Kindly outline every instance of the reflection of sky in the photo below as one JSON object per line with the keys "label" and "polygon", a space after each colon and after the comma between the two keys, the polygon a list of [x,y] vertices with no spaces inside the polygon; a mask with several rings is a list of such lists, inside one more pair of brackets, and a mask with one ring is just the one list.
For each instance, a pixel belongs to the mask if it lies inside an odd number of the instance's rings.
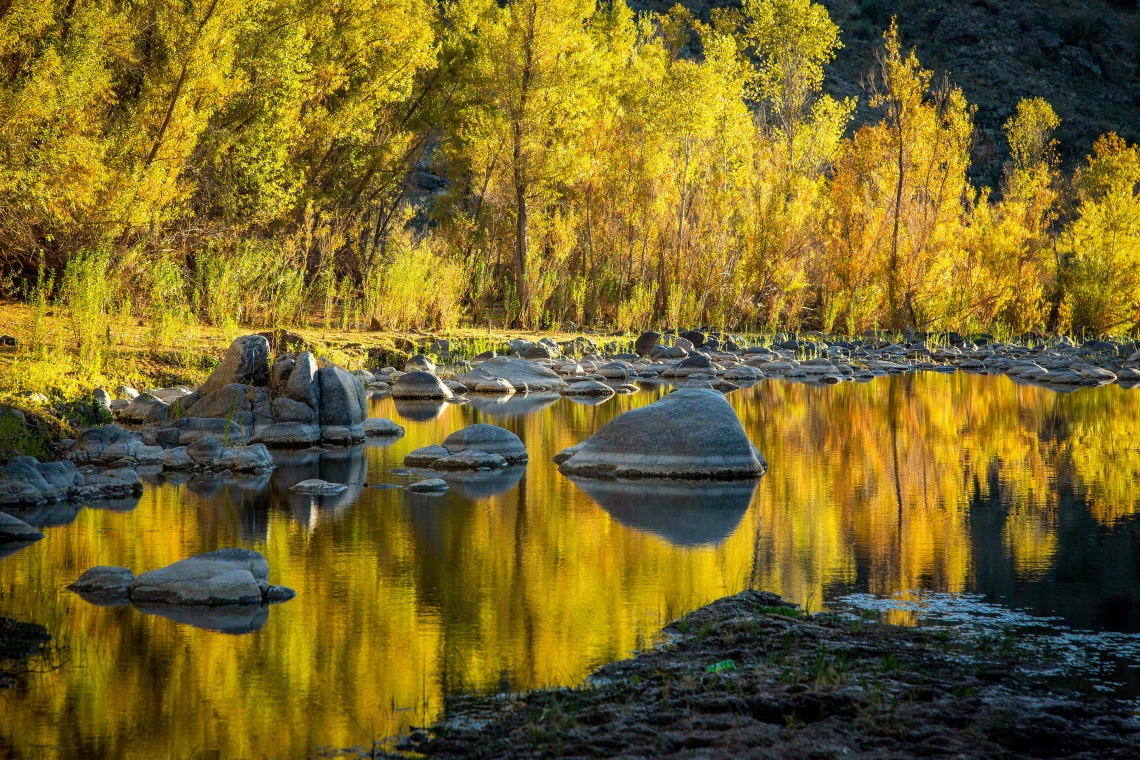
{"label": "reflection of sky", "polygon": [[[1140,393],[1113,386],[1064,394],[1006,379],[961,374],[901,376],[828,388],[770,379],[727,396],[771,467],[751,495],[707,489],[689,493],[637,484],[580,487],[559,474],[549,459],[626,409],[649,403],[668,388],[657,383],[591,407],[544,394],[410,408],[384,398],[370,401],[373,416],[388,416],[408,428],[405,436],[321,453],[281,452],[274,477],[206,480],[173,474],[147,476],[147,491],[135,502],[47,507],[24,515],[48,537],[0,559],[0,613],[45,624],[70,654],[64,667],[30,677],[26,690],[6,697],[0,739],[24,756],[50,745],[108,755],[189,754],[219,749],[223,755],[303,755],[313,747],[367,744],[359,726],[380,735],[429,721],[441,707],[444,690],[520,688],[576,682],[597,665],[653,643],[663,622],[750,583],[814,606],[850,592],[883,595],[909,589],[982,594],[987,602],[1061,617],[1072,628],[1140,630],[1140,534],[1136,530]],[[128,607],[93,608],[62,588],[95,564],[121,564],[140,572],[222,546],[250,546],[269,557],[272,582],[295,587],[299,597],[245,624],[257,633],[229,636]],[[448,473],[449,492],[422,500],[376,486],[405,484],[425,473],[396,474],[406,453],[478,420],[507,427],[523,438],[531,458],[527,466],[488,473]],[[337,497],[301,497],[287,487],[310,476],[350,484]]]}

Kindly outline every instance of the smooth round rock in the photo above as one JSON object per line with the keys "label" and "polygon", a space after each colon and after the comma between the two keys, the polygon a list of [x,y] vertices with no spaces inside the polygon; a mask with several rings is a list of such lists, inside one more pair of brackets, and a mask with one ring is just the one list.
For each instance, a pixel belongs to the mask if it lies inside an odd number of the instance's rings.
{"label": "smooth round rock", "polygon": [[654,403],[622,414],[577,446],[572,455],[560,464],[560,471],[567,475],[608,478],[745,479],[759,477],[768,466],[749,438],[731,406],[722,394],[710,389],[680,388]]}
{"label": "smooth round rock", "polygon": [[513,432],[497,426],[483,423],[478,423],[454,432],[443,441],[443,447],[451,454],[457,454],[467,451],[477,451],[500,455],[510,464],[519,464],[527,461],[528,457],[523,443]]}

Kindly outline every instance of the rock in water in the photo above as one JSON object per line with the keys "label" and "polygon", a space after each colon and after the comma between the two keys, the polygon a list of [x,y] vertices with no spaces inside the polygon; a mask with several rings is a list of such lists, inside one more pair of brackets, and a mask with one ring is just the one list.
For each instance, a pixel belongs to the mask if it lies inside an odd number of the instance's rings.
{"label": "rock in water", "polygon": [[231,384],[240,384],[258,386],[267,386],[269,377],[269,360],[270,348],[267,339],[260,335],[247,335],[235,339],[229,348],[222,362],[199,389],[202,396],[221,387]]}
{"label": "rock in water", "polygon": [[360,380],[342,368],[331,365],[319,370],[320,394],[321,402],[319,414],[322,440],[336,443],[348,443],[364,441],[363,421],[367,415],[368,405],[366,393]]}
{"label": "rock in water", "polygon": [[559,390],[567,384],[553,370],[531,361],[506,357],[495,357],[482,362],[467,373],[456,379],[468,388],[477,388],[480,383],[500,379],[507,380],[518,392]]}
{"label": "rock in water", "polygon": [[448,490],[447,483],[441,479],[424,479],[407,485],[405,490],[416,493],[442,493]]}
{"label": "rock in water", "polygon": [[397,399],[416,399],[439,400],[448,399],[453,395],[451,391],[437,376],[424,370],[414,370],[399,377],[392,389],[392,398]]}
{"label": "rock in water", "polygon": [[767,464],[747,435],[731,406],[721,393],[712,390],[683,388],[648,406],[624,413],[606,425],[594,435],[575,447],[573,453],[559,465],[562,474],[585,477],[622,478],[710,479],[725,480],[756,478],[765,472]]}
{"label": "rock in water", "polygon": [[20,520],[0,511],[0,544],[9,543],[21,543],[35,541],[43,538],[44,534]]}
{"label": "rock in water", "polygon": [[366,437],[396,437],[404,435],[406,429],[389,419],[385,418],[369,418],[364,420],[363,425],[363,429]]}
{"label": "rock in water", "polygon": [[292,486],[290,490],[300,494],[313,495],[337,495],[347,490],[347,485],[336,483],[332,483],[319,479],[307,479]]}
{"label": "rock in water", "polygon": [[129,588],[135,579],[134,573],[127,568],[116,566],[97,566],[89,569],[80,575],[78,579],[66,588],[83,595],[107,600],[120,599],[126,599],[129,594]]}
{"label": "rock in water", "polygon": [[527,461],[528,457],[525,447],[517,435],[503,428],[483,423],[478,423],[454,432],[443,441],[443,448],[453,455],[471,451],[478,451],[501,456],[509,464],[519,464]]}
{"label": "rock in water", "polygon": [[184,559],[164,568],[141,574],[130,584],[129,591],[131,600],[136,603],[218,606],[233,604],[260,604],[268,584],[268,561],[259,553],[248,549],[226,548]]}

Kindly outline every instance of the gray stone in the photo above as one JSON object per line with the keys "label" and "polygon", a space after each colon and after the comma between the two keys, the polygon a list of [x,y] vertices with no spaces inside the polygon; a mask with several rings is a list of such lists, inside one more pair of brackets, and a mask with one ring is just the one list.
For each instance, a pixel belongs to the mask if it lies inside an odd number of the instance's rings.
{"label": "gray stone", "polygon": [[284,387],[283,394],[287,398],[304,403],[314,410],[319,410],[321,401],[319,375],[320,368],[315,357],[311,352],[306,351],[301,353],[296,357],[294,367]]}
{"label": "gray stone", "polygon": [[441,458],[449,456],[450,452],[442,446],[434,445],[430,445],[413,450],[406,455],[403,462],[406,467],[430,467],[432,463]]}
{"label": "gray stone", "polygon": [[5,513],[0,512],[0,544],[21,543],[36,541],[43,538],[44,534],[22,521]]}
{"label": "gray stone", "polygon": [[322,440],[344,444],[363,441],[364,435],[362,424],[367,415],[367,395],[359,379],[343,369],[330,364],[319,371],[321,405],[319,414]]}
{"label": "gray stone", "polygon": [[252,441],[276,448],[304,448],[320,442],[322,437],[321,428],[316,423],[288,422],[279,422],[259,429]]}
{"label": "gray stone", "polygon": [[422,354],[418,354],[408,359],[402,370],[406,373],[410,373],[418,371],[434,374],[437,369],[435,362]]}
{"label": "gray stone", "polygon": [[502,456],[510,465],[526,462],[528,458],[526,450],[521,440],[512,432],[500,427],[483,423],[478,423],[454,432],[443,441],[443,447],[450,455],[468,451],[479,451]]}
{"label": "gray stone", "polygon": [[66,588],[86,596],[109,599],[121,598],[126,599],[129,595],[129,588],[135,579],[134,573],[128,568],[116,566],[95,566],[82,573],[78,579]]}
{"label": "gray stone", "polygon": [[363,425],[364,433],[366,437],[393,437],[402,436],[405,432],[404,428],[391,420],[386,418],[369,418],[364,420]]}
{"label": "gray stone", "polygon": [[424,479],[408,485],[405,490],[416,493],[442,493],[448,491],[448,485],[443,479]]}
{"label": "gray stone", "polygon": [[661,334],[654,331],[645,331],[640,335],[635,343],[635,353],[643,357],[649,356],[653,350],[658,344],[661,338]]}
{"label": "gray stone", "polygon": [[264,444],[256,443],[248,446],[225,448],[217,459],[212,463],[213,469],[226,469],[236,472],[262,472],[274,468],[272,457]]}
{"label": "gray stone", "polygon": [[507,462],[501,455],[472,450],[461,453],[439,458],[432,463],[431,468],[438,470],[474,470],[484,468],[499,468],[507,466]]}
{"label": "gray stone", "polygon": [[286,397],[280,397],[273,402],[273,406],[276,413],[277,422],[286,422],[311,423],[315,422],[315,411],[305,403]]}
{"label": "gray stone", "polygon": [[187,454],[187,447],[177,447],[166,450],[163,465],[164,470],[183,470],[192,468],[196,462]]}
{"label": "gray stone", "polygon": [[99,387],[93,393],[93,400],[98,405],[109,411],[111,407],[112,398],[106,389]]}
{"label": "gray stone", "polygon": [[337,495],[348,489],[347,485],[336,483],[332,483],[319,479],[306,479],[290,487],[290,490],[300,494],[317,495]]}
{"label": "gray stone", "polygon": [[453,395],[450,389],[436,376],[430,372],[422,370],[414,370],[399,377],[392,389],[392,398],[399,399],[445,400]]}
{"label": "gray stone", "polygon": [[552,370],[539,364],[522,359],[506,357],[495,357],[480,363],[469,372],[458,377],[457,380],[469,388],[475,388],[482,382],[503,379],[510,383],[519,392],[551,390],[559,390],[566,385],[565,381]]}
{"label": "gray stone", "polygon": [[139,424],[159,423],[166,422],[171,414],[169,404],[149,393],[142,393],[131,401],[129,405],[119,413],[119,418],[124,421]]}
{"label": "gray stone", "polygon": [[187,454],[194,462],[207,465],[212,463],[216,459],[221,456],[223,449],[223,444],[211,435],[206,435],[186,447]]}
{"label": "gray stone", "polygon": [[132,602],[139,603],[216,606],[235,604],[261,604],[264,591],[268,588],[268,564],[264,556],[254,550],[227,548],[191,557],[160,569],[141,574],[130,584],[129,593]]}
{"label": "gray stone", "polygon": [[224,386],[238,384],[264,387],[268,385],[270,347],[267,339],[260,335],[247,335],[236,338],[231,344],[223,360],[198,390],[204,396]]}
{"label": "gray stone", "polygon": [[593,380],[586,380],[573,383],[560,391],[562,395],[574,397],[590,397],[607,398],[615,394],[614,389],[608,385],[599,381]]}
{"label": "gray stone", "polygon": [[265,601],[271,604],[276,604],[288,601],[296,597],[296,592],[292,589],[288,587],[276,585],[269,585],[264,594]]}
{"label": "gray stone", "polygon": [[748,437],[734,411],[721,393],[711,390],[685,388],[677,390],[651,405],[622,414],[580,444],[574,452],[560,464],[560,471],[568,475],[610,478],[744,479],[759,477],[766,469],[766,463]]}

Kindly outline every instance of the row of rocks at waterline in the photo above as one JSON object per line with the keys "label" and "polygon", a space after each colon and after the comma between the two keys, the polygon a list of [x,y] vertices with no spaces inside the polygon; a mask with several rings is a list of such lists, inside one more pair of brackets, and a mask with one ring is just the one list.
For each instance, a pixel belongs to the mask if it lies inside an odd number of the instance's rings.
{"label": "row of rocks at waterline", "polygon": [[[162,568],[136,575],[128,568],[116,566],[96,566],[85,571],[69,588],[91,603],[103,605],[133,604],[143,612],[162,615],[178,621],[229,632],[245,632],[260,626],[250,624],[265,620],[259,610],[265,605],[287,601],[296,595],[288,587],[269,585],[269,563],[261,553],[248,549],[224,548],[187,558]],[[193,608],[223,608],[244,607],[244,612],[194,612]],[[189,607],[191,612],[178,612]]]}

